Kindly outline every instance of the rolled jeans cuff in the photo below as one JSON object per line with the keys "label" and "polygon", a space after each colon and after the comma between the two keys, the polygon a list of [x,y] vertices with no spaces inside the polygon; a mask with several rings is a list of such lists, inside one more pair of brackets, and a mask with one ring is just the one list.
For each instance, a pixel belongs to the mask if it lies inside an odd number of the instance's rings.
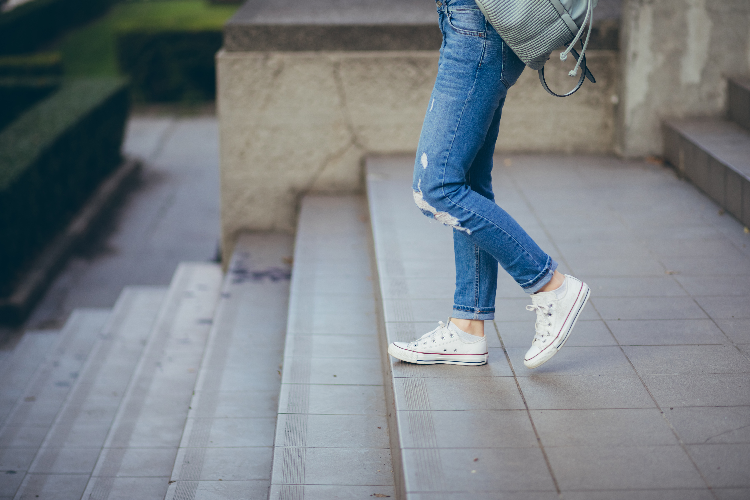
{"label": "rolled jeans cuff", "polygon": [[532,294],[537,292],[547,284],[551,281],[555,271],[558,267],[558,263],[553,259],[549,256],[549,261],[547,266],[545,270],[541,273],[539,275],[535,282],[529,287],[522,289],[528,294]]}
{"label": "rolled jeans cuff", "polygon": [[495,312],[494,309],[490,309],[470,308],[454,305],[453,312],[451,317],[456,319],[479,320],[490,320],[494,319]]}

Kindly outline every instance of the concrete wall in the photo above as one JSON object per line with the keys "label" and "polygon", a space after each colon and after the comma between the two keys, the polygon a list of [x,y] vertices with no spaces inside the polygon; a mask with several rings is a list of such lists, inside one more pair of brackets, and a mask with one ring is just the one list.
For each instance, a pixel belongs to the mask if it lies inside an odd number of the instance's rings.
{"label": "concrete wall", "polygon": [[[410,51],[220,52],[217,57],[220,140],[223,248],[226,256],[230,253],[235,234],[243,230],[294,230],[297,201],[304,193],[334,191],[338,192],[357,191],[363,189],[362,166],[365,155],[415,152],[422,122],[437,71],[438,51],[414,50]],[[571,98],[561,99],[550,97],[540,86],[536,72],[527,70],[510,92],[503,118],[498,149],[506,151],[574,151],[605,152],[613,150],[617,55],[615,51],[594,51],[590,57],[590,65],[598,80],[596,86],[586,82],[583,90]],[[572,85],[573,80],[562,72],[550,71],[549,84],[558,90]]]}
{"label": "concrete wall", "polygon": [[726,75],[750,75],[750,0],[625,0],[622,12],[621,37],[620,45],[622,52],[622,80],[616,150],[627,157],[662,153],[662,138],[660,124],[663,118],[694,116],[717,116],[723,114],[726,97]]}

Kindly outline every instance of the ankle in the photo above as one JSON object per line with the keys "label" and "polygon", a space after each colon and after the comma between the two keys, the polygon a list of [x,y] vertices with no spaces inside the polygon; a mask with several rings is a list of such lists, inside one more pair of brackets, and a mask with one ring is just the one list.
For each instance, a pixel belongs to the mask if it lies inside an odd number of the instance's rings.
{"label": "ankle", "polygon": [[553,291],[559,288],[563,283],[565,279],[565,275],[555,270],[552,277],[549,282],[539,289],[539,292],[546,292]]}
{"label": "ankle", "polygon": [[450,321],[452,323],[461,330],[472,335],[479,337],[484,337],[484,320],[474,320],[455,318],[451,318]]}

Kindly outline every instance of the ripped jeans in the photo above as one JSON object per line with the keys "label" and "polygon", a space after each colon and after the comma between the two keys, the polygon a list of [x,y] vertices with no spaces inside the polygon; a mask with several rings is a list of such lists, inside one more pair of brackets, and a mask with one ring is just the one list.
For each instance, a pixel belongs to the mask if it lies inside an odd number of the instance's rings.
{"label": "ripped jeans", "polygon": [[527,293],[534,293],[550,281],[558,264],[539,247],[512,217],[495,203],[491,180],[494,150],[503,106],[507,92],[523,71],[524,65],[485,19],[473,0],[438,0],[437,5],[443,41],[440,51],[439,69],[421,133],[415,165],[413,188],[415,202],[423,213],[453,228],[456,280],[453,317],[465,319],[494,319],[498,262]]}

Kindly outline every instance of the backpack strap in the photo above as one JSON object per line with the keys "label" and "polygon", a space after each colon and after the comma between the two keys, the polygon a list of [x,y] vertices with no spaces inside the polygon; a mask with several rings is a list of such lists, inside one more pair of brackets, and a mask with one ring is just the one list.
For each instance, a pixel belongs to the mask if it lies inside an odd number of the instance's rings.
{"label": "backpack strap", "polygon": [[[585,79],[587,79],[593,83],[596,83],[595,79],[587,67],[585,54],[581,60],[580,66],[583,70],[575,87],[575,88],[564,94],[558,94],[554,92],[549,88],[544,76],[544,67],[538,70],[540,82],[544,89],[550,94],[556,97],[566,97],[573,94],[580,89]],[[571,52],[576,60],[579,61],[579,55],[575,49],[570,49]]]}

